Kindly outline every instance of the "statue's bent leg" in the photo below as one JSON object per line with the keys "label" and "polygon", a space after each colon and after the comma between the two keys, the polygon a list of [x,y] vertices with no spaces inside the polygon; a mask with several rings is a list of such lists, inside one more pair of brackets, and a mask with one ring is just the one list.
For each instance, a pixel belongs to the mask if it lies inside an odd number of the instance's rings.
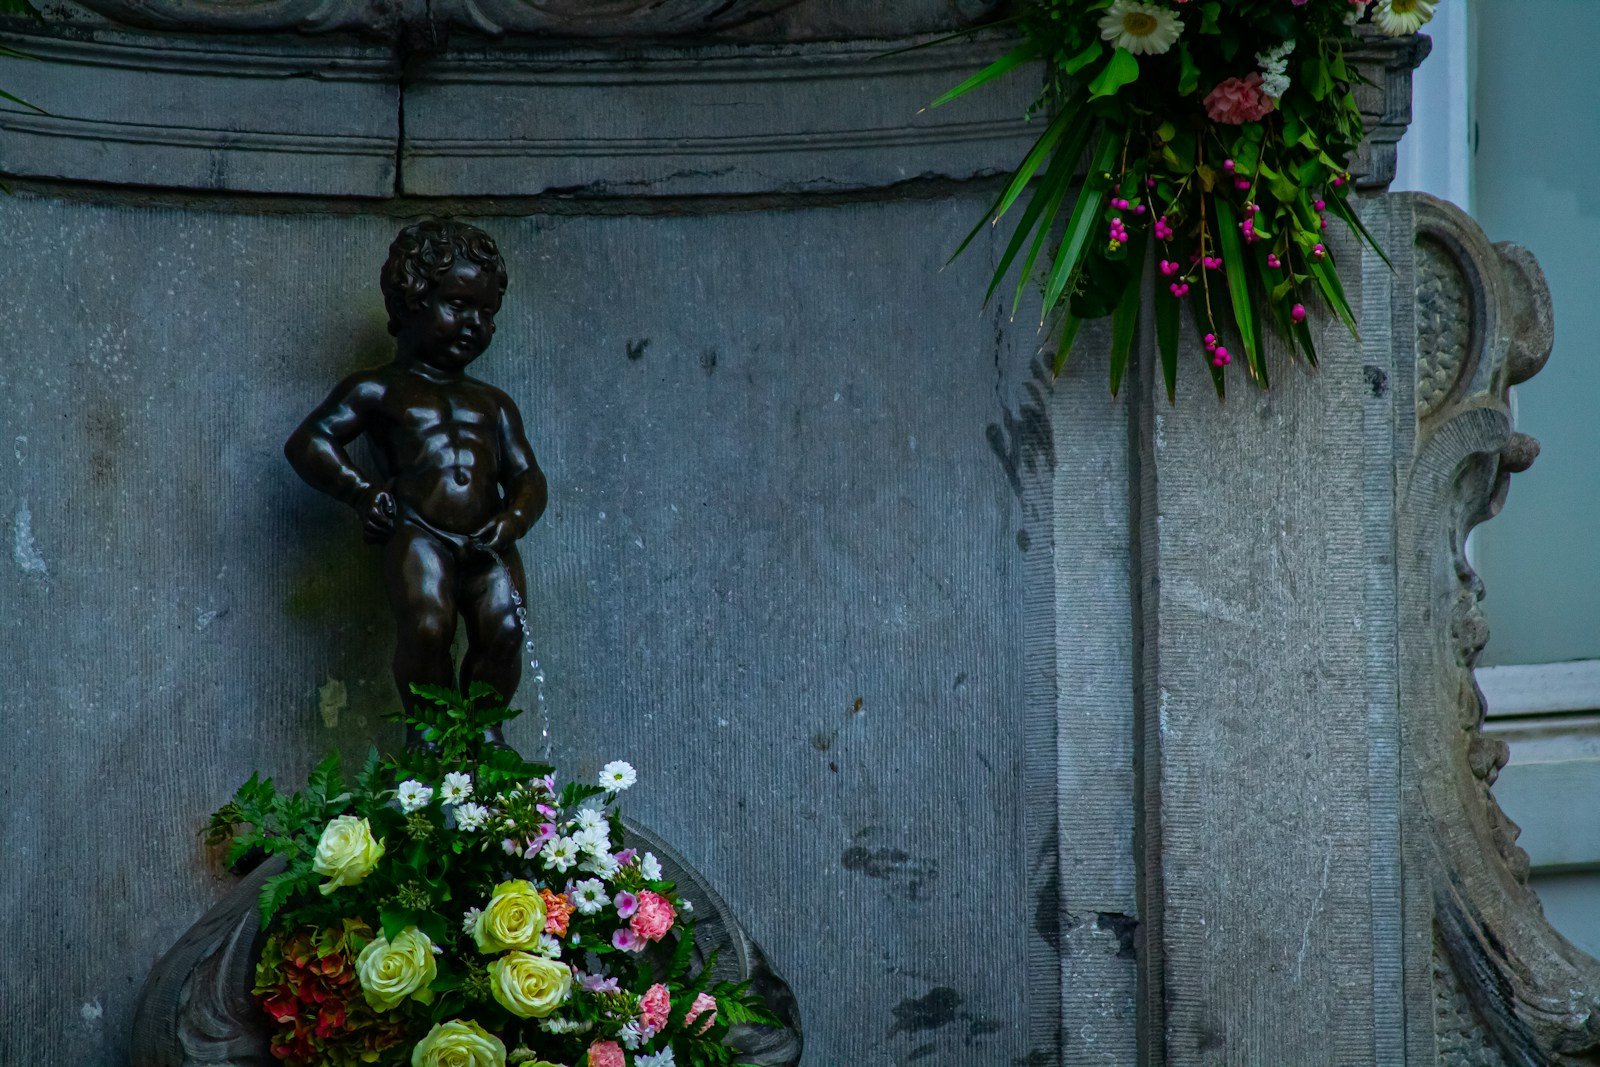
{"label": "statue's bent leg", "polygon": [[454,688],[455,674],[451,654],[456,624],[455,590],[457,565],[453,548],[415,525],[401,522],[387,545],[384,566],[387,589],[396,622],[394,676],[403,703],[408,709],[415,705],[410,689],[413,684]]}
{"label": "statue's bent leg", "polygon": [[517,612],[518,600],[525,602],[525,578],[519,554],[513,547],[495,562],[484,556],[474,559],[470,568],[464,567],[458,581],[457,595],[467,627],[468,645],[460,678],[464,690],[476,682],[488,683],[505,701],[511,702],[520,681],[522,662],[521,647],[526,640]]}

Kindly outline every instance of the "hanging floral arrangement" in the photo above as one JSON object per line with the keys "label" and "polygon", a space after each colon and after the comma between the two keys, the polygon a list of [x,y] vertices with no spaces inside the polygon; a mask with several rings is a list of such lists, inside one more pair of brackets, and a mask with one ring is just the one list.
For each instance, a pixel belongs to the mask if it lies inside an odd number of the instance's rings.
{"label": "hanging floral arrangement", "polygon": [[1326,305],[1355,333],[1356,324],[1326,239],[1330,216],[1345,223],[1377,249],[1351,206],[1349,162],[1364,134],[1352,87],[1359,77],[1344,57],[1364,19],[1389,36],[1413,33],[1432,17],[1436,0],[1029,0],[1015,20],[1025,36],[1022,44],[936,101],[935,107],[1038,60],[1045,64],[1046,84],[1036,109],[1050,118],[995,204],[960,247],[1019,205],[1021,214],[988,288],[988,299],[1020,262],[1013,313],[1037,269],[1043,277],[1043,315],[1061,314],[1055,367],[1060,372],[1083,320],[1112,317],[1111,389],[1121,386],[1139,324],[1147,262],[1153,261],[1155,331],[1168,398],[1175,396],[1182,312],[1189,309],[1218,395],[1224,395],[1227,370],[1238,355],[1255,384],[1268,385],[1262,326],[1276,327],[1315,366],[1317,356],[1307,306]]}

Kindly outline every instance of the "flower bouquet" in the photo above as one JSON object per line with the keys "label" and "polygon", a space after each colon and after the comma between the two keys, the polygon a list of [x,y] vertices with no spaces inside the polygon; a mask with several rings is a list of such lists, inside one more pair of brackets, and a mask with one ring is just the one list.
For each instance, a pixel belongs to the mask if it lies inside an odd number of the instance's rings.
{"label": "flower bouquet", "polygon": [[1352,90],[1359,77],[1344,57],[1364,19],[1389,36],[1414,32],[1431,17],[1436,0],[1027,0],[1016,20],[1024,43],[934,102],[939,105],[1036,60],[1044,63],[1047,86],[1036,107],[1050,115],[1043,131],[990,211],[960,248],[1031,193],[989,285],[990,297],[1020,258],[1017,304],[1037,264],[1043,272],[1044,315],[1063,309],[1055,367],[1061,370],[1083,319],[1112,317],[1111,388],[1119,389],[1141,318],[1147,263],[1158,282],[1151,309],[1168,397],[1175,395],[1181,312],[1191,311],[1217,393],[1223,396],[1226,370],[1238,351],[1257,385],[1268,385],[1260,311],[1315,366],[1316,351],[1307,304],[1329,306],[1353,333],[1357,327],[1325,237],[1330,215],[1346,223],[1382,256],[1350,204],[1349,160],[1363,139],[1363,121]]}
{"label": "flower bouquet", "polygon": [[259,907],[266,938],[253,989],[272,1025],[271,1053],[290,1067],[408,1064],[418,1067],[720,1067],[736,1061],[724,1039],[732,1024],[779,1025],[743,984],[711,981],[714,962],[696,959],[691,903],[679,896],[654,855],[626,848],[615,799],[637,779],[627,762],[607,763],[595,784],[556,784],[551,767],[527,762],[513,750],[484,739],[517,712],[496,705],[488,687],[476,686],[465,698],[444,690],[417,689],[419,709],[406,717],[423,744],[384,759],[374,750],[352,785],[344,782],[336,753],[314,769],[304,792],[283,794],[255,775],[211,819],[207,834],[234,865],[262,852],[284,857],[286,868],[263,883]]}

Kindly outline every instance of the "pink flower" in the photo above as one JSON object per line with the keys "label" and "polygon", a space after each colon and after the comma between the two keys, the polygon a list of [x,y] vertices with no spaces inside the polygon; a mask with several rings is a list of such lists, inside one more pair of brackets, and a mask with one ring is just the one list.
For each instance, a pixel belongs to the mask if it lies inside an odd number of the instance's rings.
{"label": "pink flower", "polygon": [[1291,311],[1291,317],[1294,323],[1303,323],[1307,317],[1307,311],[1303,304],[1295,304]]}
{"label": "pink flower", "polygon": [[644,940],[633,930],[627,927],[623,927],[616,930],[612,937],[612,945],[620,951],[636,952],[642,950],[645,944]]}
{"label": "pink flower", "polygon": [[637,854],[636,850],[632,848],[628,848],[614,854],[614,858],[620,866],[625,866],[633,862]]}
{"label": "pink flower", "polygon": [[707,1013],[705,1021],[695,1033],[703,1033],[715,1024],[717,1011],[716,1000],[706,993],[700,993],[692,1003],[685,1017],[684,1024],[686,1028],[695,1022],[703,1013]]}
{"label": "pink flower", "polygon": [[614,977],[603,977],[599,975],[581,975],[579,981],[580,986],[588,992],[599,993],[614,993],[619,991],[619,981]]}
{"label": "pink flower", "polygon": [[1261,90],[1262,77],[1259,72],[1253,72],[1243,78],[1230,78],[1217,85],[1205,98],[1204,103],[1209,116],[1213,121],[1226,124],[1239,125],[1261,119],[1274,110],[1275,102]]}
{"label": "pink flower", "polygon": [[671,930],[676,920],[676,912],[669,900],[659,894],[649,890],[642,890],[638,898],[638,907],[630,922],[633,931],[648,941],[659,941]]}
{"label": "pink flower", "polygon": [[659,1031],[667,1025],[670,1015],[670,994],[664,985],[658,983],[651,986],[641,999],[640,1008],[640,1020],[641,1024]]}
{"label": "pink flower", "polygon": [[619,1044],[614,1041],[603,1041],[592,1044],[588,1051],[588,1061],[589,1067],[625,1067],[625,1056]]}
{"label": "pink flower", "polygon": [[638,906],[639,898],[629,892],[620,892],[615,895],[614,901],[615,907],[620,918],[626,919],[634,914]]}

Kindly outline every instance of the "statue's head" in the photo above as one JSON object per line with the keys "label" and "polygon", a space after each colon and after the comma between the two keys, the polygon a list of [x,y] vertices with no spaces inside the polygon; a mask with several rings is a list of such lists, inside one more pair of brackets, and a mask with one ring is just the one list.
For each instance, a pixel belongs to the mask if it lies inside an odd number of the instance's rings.
{"label": "statue's head", "polygon": [[506,266],[492,237],[475,227],[452,220],[429,219],[403,228],[392,243],[380,279],[389,319],[388,330],[398,338],[403,353],[420,357],[441,368],[459,370],[472,362],[488,345],[494,333],[494,320],[507,284]]}

